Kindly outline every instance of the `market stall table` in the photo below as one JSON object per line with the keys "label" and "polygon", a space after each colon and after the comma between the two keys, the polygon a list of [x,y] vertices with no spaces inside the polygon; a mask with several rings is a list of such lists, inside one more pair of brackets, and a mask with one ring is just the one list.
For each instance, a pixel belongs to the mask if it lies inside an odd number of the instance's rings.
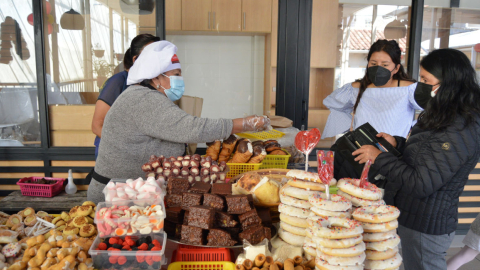
{"label": "market stall table", "polygon": [[82,205],[83,202],[87,200],[87,191],[79,191],[74,194],[69,195],[64,192],[62,192],[58,195],[54,197],[43,197],[23,196],[20,191],[14,191],[0,201],[0,211],[9,212],[17,212],[22,210],[28,207],[31,207],[38,211],[39,210],[45,211],[51,213],[66,211],[68,212],[71,208],[78,205]]}

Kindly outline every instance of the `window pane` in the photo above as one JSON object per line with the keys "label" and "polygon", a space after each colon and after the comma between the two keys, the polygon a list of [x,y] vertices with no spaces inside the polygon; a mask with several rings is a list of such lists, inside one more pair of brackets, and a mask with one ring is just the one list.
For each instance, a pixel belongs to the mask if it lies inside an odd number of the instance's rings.
{"label": "window pane", "polygon": [[50,0],[52,7],[51,11],[44,10],[49,32],[45,39],[47,81],[50,82],[48,89],[48,98],[50,118],[51,140],[51,146],[80,146],[93,147],[96,135],[92,132],[92,120],[96,102],[105,81],[113,75],[123,71],[123,59],[125,52],[129,47],[132,39],[137,35],[143,33],[155,34],[155,1],[142,1],[149,4],[141,7],[133,1],[113,0]]}
{"label": "window pane", "polygon": [[0,147],[9,146],[40,146],[40,129],[38,113],[38,97],[35,59],[34,32],[33,25],[32,0],[3,0],[0,6],[0,36],[1,40],[0,45]]}

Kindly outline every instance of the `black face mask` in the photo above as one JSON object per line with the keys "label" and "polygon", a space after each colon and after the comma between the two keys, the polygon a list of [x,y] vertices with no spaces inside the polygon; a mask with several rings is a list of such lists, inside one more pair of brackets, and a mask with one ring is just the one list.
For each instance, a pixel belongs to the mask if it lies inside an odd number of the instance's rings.
{"label": "black face mask", "polygon": [[416,102],[421,108],[425,109],[428,103],[432,98],[433,100],[432,94],[433,86],[425,83],[418,82],[414,93],[414,98]]}
{"label": "black face mask", "polygon": [[387,84],[391,77],[391,71],[383,67],[379,66],[372,66],[367,69],[368,78],[374,85],[378,87]]}

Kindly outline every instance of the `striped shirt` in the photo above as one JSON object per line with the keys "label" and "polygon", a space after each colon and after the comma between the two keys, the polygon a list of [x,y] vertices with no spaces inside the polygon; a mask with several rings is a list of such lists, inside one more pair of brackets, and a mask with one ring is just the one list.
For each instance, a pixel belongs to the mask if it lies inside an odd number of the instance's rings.
{"label": "striped shirt", "polygon": [[[414,120],[415,110],[423,110],[414,100],[414,94],[417,83],[407,86],[403,86],[383,88],[367,88],[363,94],[356,111],[353,125],[354,129],[368,122],[379,132],[384,132],[393,136],[399,136],[406,137],[409,131],[416,121]],[[331,111],[322,135],[322,139],[332,137],[339,134],[344,133],[349,130],[351,123],[351,119],[354,105],[358,95],[359,89],[354,87],[349,83],[336,90],[323,100],[323,104]]]}

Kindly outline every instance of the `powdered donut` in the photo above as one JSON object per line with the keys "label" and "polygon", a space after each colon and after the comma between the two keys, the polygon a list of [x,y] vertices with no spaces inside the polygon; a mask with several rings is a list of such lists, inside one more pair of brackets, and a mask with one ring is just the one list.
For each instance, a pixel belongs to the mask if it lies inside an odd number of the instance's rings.
{"label": "powdered donut", "polygon": [[360,223],[354,220],[346,219],[335,217],[331,217],[327,219],[322,218],[318,219],[313,225],[312,229],[315,235],[316,236],[329,239],[339,239],[350,238],[355,237],[363,233],[363,229]]}
{"label": "powdered donut", "polygon": [[284,229],[280,228],[279,227],[278,233],[279,237],[284,241],[289,244],[295,246],[302,247],[304,243],[304,238],[306,237],[302,236],[296,235],[286,231]]}
{"label": "powdered donut", "polygon": [[393,249],[393,248],[398,246],[400,242],[400,238],[397,236],[396,236],[393,238],[382,241],[376,242],[367,242],[366,244],[366,248],[370,250],[381,251],[385,251],[389,249]]}
{"label": "powdered donut", "polygon": [[293,226],[305,228],[309,227],[308,226],[308,224],[307,219],[303,218],[294,217],[283,213],[280,213],[280,217],[279,215],[280,220],[284,222]]}
{"label": "powdered donut", "polygon": [[310,211],[309,209],[295,207],[281,203],[280,203],[278,207],[278,211],[281,213],[283,213],[292,216],[302,218],[308,218]]}
{"label": "powdered donut", "polygon": [[363,243],[363,238],[361,235],[352,238],[338,239],[331,239],[323,238],[315,236],[313,238],[316,244],[316,246],[322,246],[326,248],[339,249],[347,248],[355,246],[361,243]]}
{"label": "powdered donut", "polygon": [[380,206],[368,206],[356,209],[352,214],[355,220],[367,223],[383,223],[391,221],[397,219],[401,212],[396,207],[389,205],[382,205]]}
{"label": "powdered donut", "polygon": [[332,265],[330,264],[326,261],[317,256],[315,259],[316,269],[321,270],[364,270],[363,265],[355,266],[344,266]]}
{"label": "powdered donut", "polygon": [[402,262],[402,258],[398,252],[394,257],[389,259],[383,260],[365,260],[364,265],[365,269],[394,269],[400,266]]}
{"label": "powdered donut", "polygon": [[304,243],[303,248],[304,252],[309,255],[314,256],[316,256],[316,249],[313,247],[309,246],[305,244]]}
{"label": "powdered donut", "polygon": [[363,238],[365,242],[374,242],[383,241],[394,237],[397,236],[396,230],[391,230],[391,231],[376,233],[365,233],[363,234]]}
{"label": "powdered donut", "polygon": [[366,250],[365,252],[367,261],[368,260],[384,260],[392,258],[398,253],[398,246],[392,249],[388,249],[385,251]]}
{"label": "powdered donut", "polygon": [[308,201],[309,196],[318,192],[319,191],[310,191],[303,189],[295,187],[293,187],[287,184],[280,190],[281,194],[283,192],[285,195],[293,197],[299,199]]}
{"label": "powdered donut", "polygon": [[356,181],[350,178],[343,178],[338,181],[337,186],[340,190],[353,196],[364,199],[373,201],[382,199],[382,193],[380,189],[376,186],[375,185],[368,182],[366,184],[365,188],[361,188],[357,186],[353,183]]}
{"label": "powdered donut", "polygon": [[309,209],[311,206],[311,205],[308,201],[304,200],[302,200],[289,196],[286,195],[282,192],[281,191],[279,195],[281,203],[288,205],[301,208],[305,208]]}
{"label": "powdered donut", "polygon": [[313,191],[325,191],[325,185],[322,183],[318,183],[314,182],[306,181],[295,179],[291,180],[289,180],[288,183],[290,186],[308,190]]}
{"label": "powdered donut", "polygon": [[280,223],[280,227],[286,231],[297,235],[304,236],[306,235],[306,229],[301,227],[293,226],[287,223],[281,221]]}
{"label": "powdered donut", "polygon": [[319,257],[320,259],[325,260],[328,264],[332,265],[343,266],[353,266],[362,265],[366,257],[365,253],[363,252],[360,254],[356,256],[349,257],[345,257],[333,256],[326,254],[318,249],[317,250],[317,258]]}
{"label": "powdered donut", "polygon": [[[352,257],[360,255],[364,253],[365,249],[366,246],[364,242],[362,242],[352,247],[344,248],[328,248],[321,245],[317,245],[317,249],[325,254],[332,256],[343,257]],[[326,260],[330,263],[333,263],[329,260]]]}
{"label": "powdered donut", "polygon": [[352,209],[346,210],[348,211],[334,211],[324,210],[316,207],[312,207],[311,209],[310,207],[311,212],[315,214],[316,215],[323,217],[336,217],[347,218],[351,218],[352,214]]}
{"label": "powdered donut", "polygon": [[368,200],[356,197],[353,196],[347,193],[340,190],[339,191],[338,189],[337,194],[342,196],[351,201],[353,206],[358,207],[368,206],[381,205],[386,205],[385,201],[383,200],[377,200],[371,201],[373,200]]}
{"label": "powdered donut", "polygon": [[333,194],[330,195],[330,200],[327,200],[327,195],[324,193],[318,193],[311,195],[309,198],[309,203],[314,207],[329,211],[346,211],[352,208],[352,203],[344,197],[339,195]]}
{"label": "powdered donut", "polygon": [[397,227],[398,229],[398,222],[397,220],[393,220],[393,221],[382,223],[369,223],[361,222],[362,227],[363,227],[365,232],[371,233],[384,232],[396,229]]}

